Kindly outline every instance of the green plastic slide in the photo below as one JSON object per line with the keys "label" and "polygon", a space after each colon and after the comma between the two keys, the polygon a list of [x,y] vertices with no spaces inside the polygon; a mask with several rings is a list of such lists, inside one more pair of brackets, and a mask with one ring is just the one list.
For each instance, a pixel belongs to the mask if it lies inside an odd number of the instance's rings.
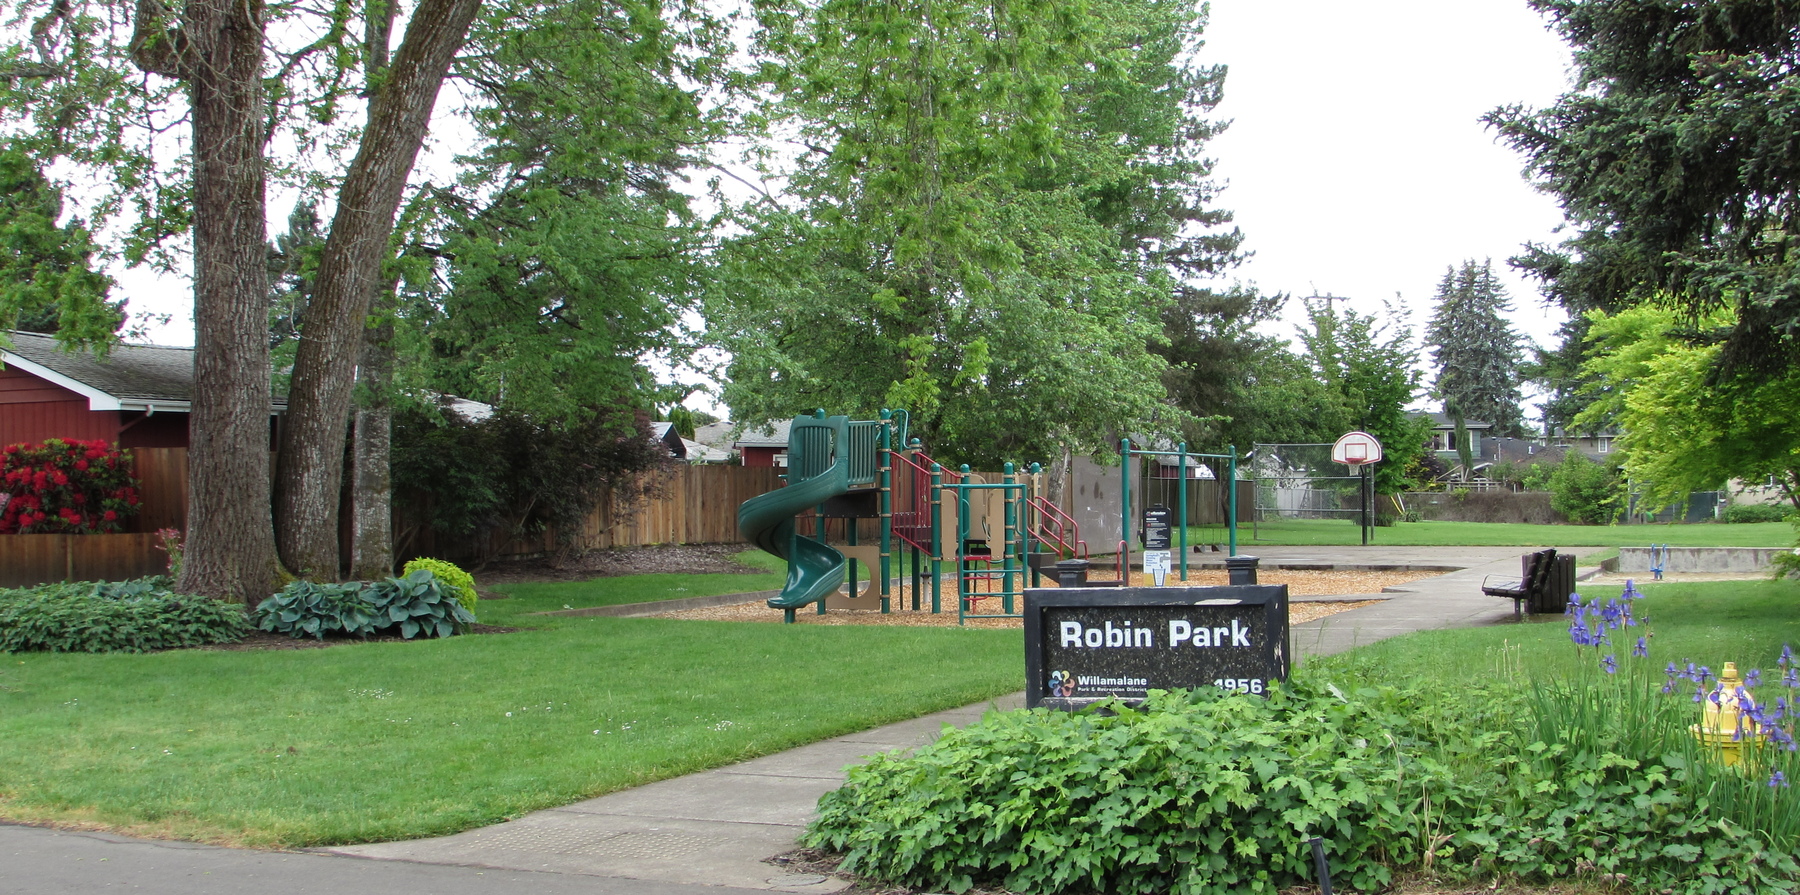
{"label": "green plastic slide", "polygon": [[[847,467],[835,447],[844,444],[845,417],[820,420],[804,417],[794,420],[790,432],[788,485],[742,503],[738,517],[739,533],[761,549],[788,561],[788,577],[780,594],[767,602],[772,609],[796,609],[822,600],[840,588],[846,579],[847,562],[843,554],[825,543],[798,534],[794,516],[849,490]],[[803,430],[813,429],[810,440]]]}

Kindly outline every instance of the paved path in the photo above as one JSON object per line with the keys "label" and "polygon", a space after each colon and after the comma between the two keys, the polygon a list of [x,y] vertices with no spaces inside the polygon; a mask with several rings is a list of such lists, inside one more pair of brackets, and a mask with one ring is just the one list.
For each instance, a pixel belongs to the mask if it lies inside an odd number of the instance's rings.
{"label": "paved path", "polygon": [[[581,891],[638,895],[696,895],[737,889],[805,893],[833,893],[844,884],[819,875],[788,872],[765,859],[793,848],[820,795],[841,784],[844,768],[879,752],[917,747],[935,739],[944,724],[969,724],[989,709],[1021,706],[1022,693],[992,703],[966,707],[532,814],[506,823],[434,839],[362,845],[297,854],[257,852],[0,825],[0,893],[90,892],[108,888],[201,895],[256,889],[258,895],[372,889],[396,893],[530,892],[536,895]],[[1480,583],[1488,574],[1517,575],[1522,548],[1244,547],[1265,565],[1452,569],[1445,574],[1391,589],[1382,603],[1294,626],[1291,636],[1295,657],[1328,655],[1415,630],[1512,623],[1512,602],[1480,595]]]}

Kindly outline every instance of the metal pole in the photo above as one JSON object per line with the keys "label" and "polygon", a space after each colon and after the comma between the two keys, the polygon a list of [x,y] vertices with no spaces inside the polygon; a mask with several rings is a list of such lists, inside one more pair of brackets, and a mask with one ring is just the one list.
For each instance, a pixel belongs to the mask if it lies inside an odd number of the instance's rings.
{"label": "metal pole", "polygon": [[960,468],[961,479],[957,488],[957,520],[955,544],[957,552],[957,570],[958,582],[957,597],[959,608],[959,625],[966,621],[967,606],[971,593],[970,588],[972,584],[968,567],[970,554],[967,545],[970,529],[970,503],[969,490],[962,486],[969,484],[971,470],[968,464],[962,464]]}
{"label": "metal pole", "polygon": [[1003,612],[1009,615],[1014,612],[1013,594],[1015,587],[1015,557],[1018,551],[1017,538],[1017,496],[1013,488],[1015,484],[1014,465],[1009,461],[1004,464],[1002,482],[1006,487],[1002,489],[1004,525],[1003,564]]}
{"label": "metal pole", "polygon": [[1229,463],[1228,488],[1228,511],[1229,515],[1228,524],[1229,555],[1236,555],[1238,551],[1237,538],[1238,505],[1237,460],[1235,445],[1228,445]]}
{"label": "metal pole", "polygon": [[931,610],[934,615],[941,611],[941,583],[942,561],[941,516],[941,495],[943,483],[942,469],[940,464],[933,462],[931,474],[931,498],[930,502],[931,524],[932,571],[931,580]]}
{"label": "metal pole", "polygon": [[1185,582],[1188,578],[1187,499],[1186,471],[1187,456],[1186,443],[1181,441],[1178,445],[1178,499],[1180,506],[1178,513],[1180,564],[1180,579]]}
{"label": "metal pole", "polygon": [[1370,499],[1370,480],[1367,464],[1361,464],[1362,482],[1362,519],[1361,544],[1366,547],[1370,542],[1370,534],[1372,526]]}
{"label": "metal pole", "polygon": [[880,522],[880,539],[881,613],[888,614],[891,608],[892,551],[892,456],[892,410],[882,410],[880,416],[883,424],[879,427],[878,449],[880,484],[879,512]]}
{"label": "metal pole", "polygon": [[1130,438],[1121,438],[1121,505],[1122,506],[1120,552],[1118,557],[1120,581],[1129,583],[1129,565],[1131,528],[1131,460],[1132,456]]}

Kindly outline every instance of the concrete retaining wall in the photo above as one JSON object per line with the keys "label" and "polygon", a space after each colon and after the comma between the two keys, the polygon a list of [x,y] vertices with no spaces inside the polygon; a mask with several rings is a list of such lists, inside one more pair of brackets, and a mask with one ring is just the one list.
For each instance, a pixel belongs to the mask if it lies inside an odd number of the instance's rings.
{"label": "concrete retaining wall", "polygon": [[[1720,573],[1765,571],[1769,568],[1773,555],[1788,552],[1789,548],[1720,548],[1670,547],[1663,565],[1664,573],[1683,572]],[[1616,570],[1621,573],[1638,573],[1649,572],[1651,568],[1651,550],[1647,547],[1620,547]]]}

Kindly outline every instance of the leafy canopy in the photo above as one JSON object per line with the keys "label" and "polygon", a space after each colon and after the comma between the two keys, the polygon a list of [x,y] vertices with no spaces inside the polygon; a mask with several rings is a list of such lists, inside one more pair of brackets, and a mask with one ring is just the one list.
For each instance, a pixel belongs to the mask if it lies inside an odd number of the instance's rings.
{"label": "leafy canopy", "polygon": [[1561,246],[1531,246],[1522,260],[1572,312],[1655,303],[1668,303],[1693,321],[1719,308],[1735,311],[1717,362],[1767,371],[1792,367],[1800,357],[1800,272],[1795,240],[1800,231],[1800,152],[1793,139],[1792,108],[1800,90],[1800,6],[1779,0],[1531,0],[1575,50],[1576,87],[1547,109],[1501,108],[1485,119],[1527,159],[1536,184],[1559,198],[1575,235]]}

